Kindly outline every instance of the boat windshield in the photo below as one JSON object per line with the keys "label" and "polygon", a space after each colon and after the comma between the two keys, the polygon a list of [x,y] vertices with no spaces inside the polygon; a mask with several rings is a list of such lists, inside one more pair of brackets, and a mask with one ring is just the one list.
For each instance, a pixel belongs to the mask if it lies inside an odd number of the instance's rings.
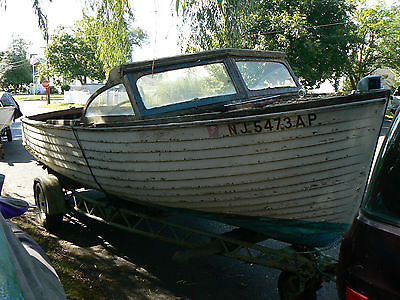
{"label": "boat windshield", "polygon": [[235,94],[236,92],[234,85],[223,63],[215,63],[211,64],[196,66],[173,70],[152,74],[145,75],[139,78],[136,83],[142,100],[145,107],[147,109],[185,102],[193,100],[197,101],[206,98]]}
{"label": "boat windshield", "polygon": [[284,64],[278,62],[264,61],[257,61],[251,60],[245,61],[241,60],[236,62],[237,66],[249,90],[259,90],[273,88],[292,87],[296,87],[296,84],[292,76],[287,68]]}
{"label": "boat windshield", "polygon": [[86,117],[101,116],[127,115],[135,115],[128,95],[123,85],[120,84],[108,89],[100,94],[91,102],[87,108],[86,113]]}

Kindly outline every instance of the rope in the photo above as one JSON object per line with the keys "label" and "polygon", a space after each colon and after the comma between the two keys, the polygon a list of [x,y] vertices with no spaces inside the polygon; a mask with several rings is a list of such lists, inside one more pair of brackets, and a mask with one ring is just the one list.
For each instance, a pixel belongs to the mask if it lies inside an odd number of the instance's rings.
{"label": "rope", "polygon": [[77,121],[78,120],[74,120],[71,126],[71,128],[77,143],[79,147],[86,164],[92,177],[94,181],[97,185],[98,186],[100,191],[106,195],[106,197],[110,199],[110,197],[108,197],[108,193],[106,192],[98,181],[90,165],[84,150],[82,146],[79,138],[77,133],[75,129],[75,124]]}

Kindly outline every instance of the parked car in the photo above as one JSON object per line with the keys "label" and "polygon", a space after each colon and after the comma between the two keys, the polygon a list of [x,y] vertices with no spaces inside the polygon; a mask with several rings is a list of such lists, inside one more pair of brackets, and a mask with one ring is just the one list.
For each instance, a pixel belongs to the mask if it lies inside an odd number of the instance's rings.
{"label": "parked car", "polygon": [[[9,126],[12,121],[22,116],[20,109],[18,104],[13,97],[9,92],[0,92],[0,138],[4,136],[7,140],[8,141],[12,141],[12,135],[11,131],[10,126]],[[13,107],[16,108],[12,111],[14,112],[9,112],[9,107]],[[3,107],[5,108],[1,114],[1,111]]]}
{"label": "parked car", "polygon": [[394,91],[393,95],[390,98],[389,108],[392,113],[395,113],[398,108],[400,105],[400,86]]}
{"label": "parked car", "polygon": [[359,211],[350,229],[343,238],[340,251],[337,280],[339,299],[343,300],[400,299],[399,271],[400,267],[400,194],[399,190],[400,180],[400,116],[398,112],[387,134],[374,167],[372,175]]}
{"label": "parked car", "polygon": [[16,113],[15,111],[14,119],[16,119],[22,116],[19,105],[18,104],[15,100],[13,96],[8,92],[0,92],[0,107],[12,106],[16,108]]}

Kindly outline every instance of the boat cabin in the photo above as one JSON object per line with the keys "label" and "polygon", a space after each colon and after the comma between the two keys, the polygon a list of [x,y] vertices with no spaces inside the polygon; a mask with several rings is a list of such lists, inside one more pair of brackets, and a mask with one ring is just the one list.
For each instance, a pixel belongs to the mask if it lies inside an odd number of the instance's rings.
{"label": "boat cabin", "polygon": [[280,52],[228,49],[220,49],[194,54],[177,56],[148,61],[124,64],[111,70],[107,84],[93,94],[88,100],[81,119],[82,123],[91,124],[113,123],[119,120],[134,120],[155,119],[163,117],[212,112],[224,110],[233,105],[265,100],[284,95],[296,95],[303,92],[302,87],[286,60],[286,55]]}

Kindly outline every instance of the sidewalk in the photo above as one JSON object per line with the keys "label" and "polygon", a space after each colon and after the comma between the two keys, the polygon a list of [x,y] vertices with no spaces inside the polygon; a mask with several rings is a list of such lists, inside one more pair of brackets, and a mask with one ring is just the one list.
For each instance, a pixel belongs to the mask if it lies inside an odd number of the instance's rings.
{"label": "sidewalk", "polygon": [[[22,139],[21,122],[19,118],[17,121],[11,124],[11,129],[13,138],[13,142],[4,142],[3,147],[5,154],[4,159],[0,160],[0,174],[5,175],[5,179],[2,193],[25,200],[30,204],[34,204],[33,187],[33,179],[38,176],[47,173],[27,151],[22,144]],[[44,101],[24,101],[18,100],[21,110],[24,115],[33,115],[38,113],[42,113],[53,110],[40,108],[38,107],[46,102]]]}

